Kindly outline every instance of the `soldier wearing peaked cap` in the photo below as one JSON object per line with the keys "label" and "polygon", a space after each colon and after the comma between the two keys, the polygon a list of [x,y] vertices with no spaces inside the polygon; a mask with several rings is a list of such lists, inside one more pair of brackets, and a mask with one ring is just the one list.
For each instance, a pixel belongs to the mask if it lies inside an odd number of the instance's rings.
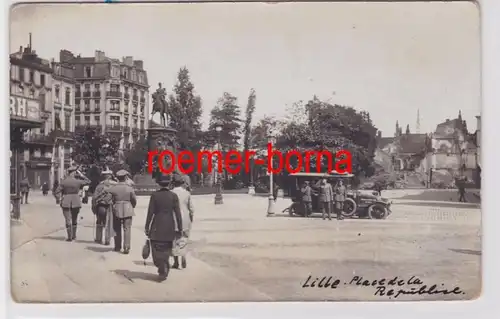
{"label": "soldier wearing peaked cap", "polygon": [[135,191],[127,182],[127,176],[130,174],[125,170],[121,170],[116,173],[118,183],[110,188],[110,192],[113,198],[113,209],[114,215],[113,226],[115,234],[114,239],[115,251],[120,252],[122,247],[122,228],[123,230],[123,254],[129,254],[131,243],[131,234],[132,218],[135,214],[134,209],[137,203]]}
{"label": "soldier wearing peaked cap", "polygon": [[91,181],[84,175],[80,172],[76,166],[73,166],[68,169],[68,176],[62,180],[57,189],[56,192],[60,198],[60,205],[62,209],[65,220],[65,224],[67,232],[67,241],[71,241],[76,239],[78,215],[82,206],[79,194],[80,189],[84,186],[90,184]]}
{"label": "soldier wearing peaked cap", "polygon": [[103,179],[97,186],[92,197],[92,210],[96,217],[96,232],[95,243],[102,243],[103,231],[105,229],[104,238],[104,244],[109,246],[111,237],[115,236],[113,226],[113,198],[109,190],[112,186],[116,185],[116,182],[112,180],[113,176],[113,172],[109,170],[101,172]]}

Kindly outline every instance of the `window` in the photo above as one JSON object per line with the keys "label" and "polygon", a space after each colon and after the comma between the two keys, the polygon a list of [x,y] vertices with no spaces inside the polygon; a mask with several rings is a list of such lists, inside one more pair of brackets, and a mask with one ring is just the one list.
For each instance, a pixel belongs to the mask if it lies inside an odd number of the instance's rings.
{"label": "window", "polygon": [[129,118],[127,117],[125,117],[125,122],[124,123],[125,127],[129,127]]}
{"label": "window", "polygon": [[111,111],[119,111],[120,109],[119,104],[120,103],[116,101],[112,101],[111,104]]}
{"label": "window", "polygon": [[19,80],[22,82],[24,82],[25,78],[25,69],[23,68],[19,68]]}
{"label": "window", "polygon": [[140,92],[141,99],[142,98],[144,98],[145,93],[142,89]]}
{"label": "window", "polygon": [[64,129],[67,131],[71,131],[71,113],[67,112],[66,111],[65,116]]}
{"label": "window", "polygon": [[94,88],[95,86],[95,91],[99,92],[100,90],[100,84],[95,84]]}
{"label": "window", "polygon": [[127,78],[127,69],[125,69],[127,68],[123,69],[123,77],[126,78]]}
{"label": "window", "polygon": [[97,126],[98,126],[102,125],[100,123],[100,116],[95,116],[95,121]]}
{"label": "window", "polygon": [[129,87],[128,86],[124,86],[124,92],[127,93],[128,93],[129,89]]}
{"label": "window", "polygon": [[136,119],[134,119],[133,124],[134,122],[133,127],[133,128],[137,128],[138,124],[138,120]]}
{"label": "window", "polygon": [[34,71],[30,70],[29,73],[29,79],[30,83],[35,83],[34,78],[35,80],[35,76]]}
{"label": "window", "polygon": [[65,105],[70,105],[71,103],[70,104],[71,98],[71,90],[70,88],[66,88],[65,91]]}
{"label": "window", "polygon": [[137,96],[137,89],[133,89],[133,95],[136,96]]}
{"label": "window", "polygon": [[118,116],[110,116],[110,123],[112,127],[116,127],[120,126],[120,117]]}
{"label": "window", "polygon": [[75,127],[81,126],[81,120],[80,116],[76,115],[75,118]]}
{"label": "window", "polygon": [[119,92],[120,87],[118,86],[120,85],[112,84],[111,87],[111,91],[114,92]]}
{"label": "window", "polygon": [[60,86],[58,85],[56,85],[54,90],[55,98],[56,102],[60,102]]}
{"label": "window", "polygon": [[84,122],[85,126],[90,126],[90,116],[85,116],[84,118]]}
{"label": "window", "polygon": [[145,128],[144,124],[145,124],[144,120],[141,120],[140,125],[140,129],[144,129]]}
{"label": "window", "polygon": [[24,88],[21,83],[20,85],[19,83],[18,89],[18,93],[19,93],[23,95],[24,95]]}
{"label": "window", "polygon": [[32,98],[36,97],[35,96],[35,90],[34,89],[30,89],[29,93],[29,97]]}
{"label": "window", "polygon": [[99,112],[100,110],[100,100],[96,100],[94,101],[95,107],[95,111]]}
{"label": "window", "polygon": [[45,74],[41,74],[40,77],[40,84],[41,86],[45,86]]}
{"label": "window", "polygon": [[75,88],[76,92],[80,92],[81,90],[81,89],[80,85],[75,85]]}
{"label": "window", "polygon": [[55,118],[54,129],[57,130],[61,130],[62,128],[60,116],[60,113],[58,112],[55,113]]}
{"label": "window", "polygon": [[86,66],[84,71],[85,75],[86,78],[90,78],[92,75],[92,68],[90,66]]}
{"label": "window", "polygon": [[90,101],[88,100],[84,100],[84,103],[85,111],[89,111],[90,109]]}
{"label": "window", "polygon": [[90,84],[85,84],[85,92],[90,92]]}

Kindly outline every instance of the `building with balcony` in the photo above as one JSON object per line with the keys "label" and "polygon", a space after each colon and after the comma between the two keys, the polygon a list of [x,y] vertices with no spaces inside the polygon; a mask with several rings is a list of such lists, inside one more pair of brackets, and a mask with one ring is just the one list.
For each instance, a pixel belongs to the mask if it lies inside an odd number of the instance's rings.
{"label": "building with balcony", "polygon": [[65,170],[71,166],[71,154],[72,150],[71,143],[73,139],[75,111],[75,69],[72,65],[62,62],[56,62],[52,59],[51,66],[53,71],[52,90],[53,111],[52,116],[52,120],[53,126],[50,134],[53,140],[52,162],[51,173],[51,181],[58,180],[64,177]]}
{"label": "building with balcony", "polygon": [[53,144],[49,135],[53,125],[52,80],[53,71],[48,60],[40,58],[31,47],[31,34],[27,48],[20,47],[18,51],[10,54],[10,108],[11,158],[11,192],[16,190],[19,180],[27,177],[33,188],[39,187],[45,182],[50,183],[51,157]]}
{"label": "building with balcony", "polygon": [[122,148],[128,148],[139,139],[141,134],[145,134],[148,127],[149,103],[149,87],[146,72],[143,67],[143,61],[135,60],[129,56],[120,60],[107,57],[104,52],[97,50],[93,57],[76,56],[68,50],[60,50],[60,61],[73,66],[75,74],[75,128],[90,126],[99,127],[103,133],[117,134],[121,139]]}

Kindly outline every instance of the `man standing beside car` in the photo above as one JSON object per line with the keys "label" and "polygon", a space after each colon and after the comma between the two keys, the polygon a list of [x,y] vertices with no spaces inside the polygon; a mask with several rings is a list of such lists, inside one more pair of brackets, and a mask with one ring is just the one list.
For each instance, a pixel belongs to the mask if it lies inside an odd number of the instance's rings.
{"label": "man standing beside car", "polygon": [[339,180],[336,185],[334,191],[334,197],[335,205],[334,205],[336,216],[337,214],[337,220],[342,220],[344,219],[342,214],[343,210],[344,203],[346,199],[346,192],[347,192],[346,188],[343,184],[342,180]]}

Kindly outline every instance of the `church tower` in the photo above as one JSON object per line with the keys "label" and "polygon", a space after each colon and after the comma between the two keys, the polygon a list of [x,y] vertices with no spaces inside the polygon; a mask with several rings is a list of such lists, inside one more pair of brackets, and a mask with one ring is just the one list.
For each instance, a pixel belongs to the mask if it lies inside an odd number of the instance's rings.
{"label": "church tower", "polygon": [[396,121],[396,125],[395,132],[394,136],[397,137],[400,135],[400,129],[398,121]]}

